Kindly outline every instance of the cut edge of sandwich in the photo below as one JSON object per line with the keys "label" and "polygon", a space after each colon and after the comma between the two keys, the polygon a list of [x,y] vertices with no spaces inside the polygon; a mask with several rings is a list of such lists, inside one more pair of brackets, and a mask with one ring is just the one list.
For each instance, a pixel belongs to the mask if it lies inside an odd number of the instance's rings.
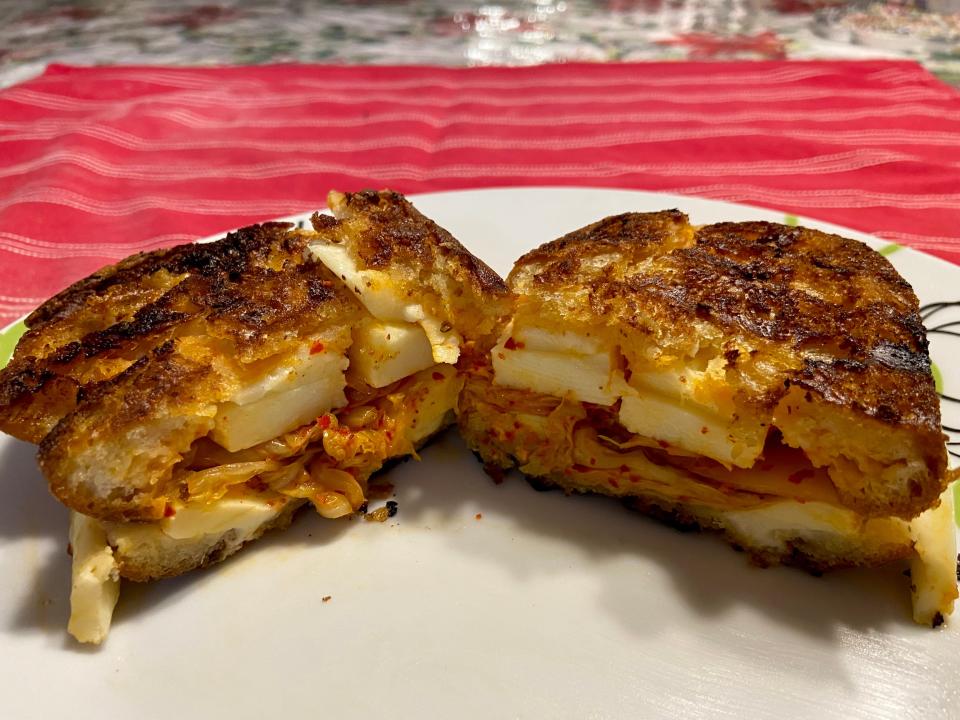
{"label": "cut edge of sandwich", "polygon": [[[340,221],[315,220],[314,233],[275,226],[244,229],[228,237],[227,259],[218,258],[215,245],[131,258],[82,282],[35,313],[38,324],[3,380],[4,402],[17,406],[23,427],[32,433],[63,414],[41,441],[39,460],[53,492],[71,509],[71,549],[74,557],[69,630],[81,642],[100,643],[107,634],[121,579],[141,581],[177,575],[224,559],[271,528],[288,525],[296,510],[308,502],[325,518],[343,517],[365,509],[367,481],[388,459],[410,455],[452,422],[463,379],[456,366],[462,351],[493,344],[497,321],[489,312],[507,294],[504,283],[443,230],[422,216],[399,194],[386,192],[362,194],[352,205],[349,233]],[[234,259],[249,251],[266,271],[290,275],[275,291],[307,317],[314,311],[321,320],[300,326],[295,312],[287,311],[275,333],[269,325],[261,335],[278,340],[273,355],[244,325],[244,300],[218,300],[214,290],[211,318],[226,307],[226,318],[199,324],[168,306],[196,306],[196,290],[177,290],[186,271],[170,282],[171,267],[216,267],[240,275],[250,266]],[[363,241],[356,228],[388,235],[402,219],[406,223],[388,243],[428,235],[415,254],[397,257],[380,268],[386,287],[401,286],[407,306],[417,300],[416,312],[385,312],[382,304],[398,298],[386,292],[373,313],[340,272],[309,249],[333,235],[339,247]],[[161,305],[170,322],[150,321],[163,313],[142,308],[130,319],[117,318],[102,297],[125,300],[123,273],[135,277],[144,265],[151,271],[149,287],[162,284],[163,293],[147,293],[147,306]],[[26,358],[27,350],[44,349],[43,325],[80,350]],[[71,323],[88,328],[83,312],[113,316],[114,327],[73,339]],[[428,272],[427,292],[418,295],[409,277]],[[59,382],[81,391],[75,403],[63,401]],[[302,261],[291,267],[283,254],[302,250]],[[99,355],[105,361],[101,369],[77,364]],[[109,351],[128,342],[130,360]],[[56,395],[35,403],[33,395],[46,390]],[[258,271],[254,269],[249,294],[256,295]],[[257,300],[270,312],[270,295]],[[200,279],[199,292],[210,292]]]}
{"label": "cut edge of sandwich", "polygon": [[[936,626],[951,612],[957,593],[955,540],[939,411],[915,295],[887,261],[862,244],[821,233],[765,223],[724,224],[694,230],[681,212],[612,216],[532,251],[519,260],[507,280],[516,297],[512,318],[484,364],[473,373],[461,398],[460,425],[468,443],[494,473],[516,467],[536,483],[626,498],[644,512],[678,523],[721,532],[761,564],[789,563],[819,571],[849,565],[875,565],[899,558],[911,558],[915,620]],[[886,335],[870,350],[857,350],[858,328],[830,309],[858,297],[858,291],[890,309],[861,319],[867,333],[879,328]],[[827,352],[780,352],[778,346],[822,337],[833,326],[850,332],[852,360],[843,360],[844,345],[820,339]],[[852,281],[849,268],[858,267],[860,276]],[[859,383],[868,387],[858,405]],[[807,322],[812,307],[822,314]],[[791,253],[800,271],[792,274]]]}

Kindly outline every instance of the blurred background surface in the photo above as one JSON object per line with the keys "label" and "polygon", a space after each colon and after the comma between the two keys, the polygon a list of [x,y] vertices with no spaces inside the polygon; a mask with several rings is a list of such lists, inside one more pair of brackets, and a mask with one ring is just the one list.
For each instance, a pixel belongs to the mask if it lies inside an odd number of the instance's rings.
{"label": "blurred background surface", "polygon": [[0,0],[0,87],[40,74],[47,63],[204,65],[291,62],[372,64],[521,65],[568,61],[614,61],[660,59],[708,59],[915,58],[947,82],[960,85],[960,0],[844,3],[831,0],[505,0],[495,3],[442,0],[164,0]]}

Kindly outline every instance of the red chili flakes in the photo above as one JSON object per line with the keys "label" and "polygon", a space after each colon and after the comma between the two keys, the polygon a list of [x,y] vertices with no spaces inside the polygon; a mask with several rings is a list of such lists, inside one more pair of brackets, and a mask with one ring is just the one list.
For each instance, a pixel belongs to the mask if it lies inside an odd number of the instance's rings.
{"label": "red chili flakes", "polygon": [[504,344],[504,348],[508,350],[515,350],[518,348],[518,344],[513,337],[509,337]]}
{"label": "red chili flakes", "polygon": [[520,430],[522,426],[520,422],[519,421],[515,421],[514,423],[514,427],[516,430]]}
{"label": "red chili flakes", "polygon": [[608,478],[608,483],[614,488],[620,488],[619,484],[617,480],[613,478]]}
{"label": "red chili flakes", "polygon": [[329,415],[324,415],[317,418],[317,424],[321,429],[325,430],[329,428],[331,424],[331,419]]}
{"label": "red chili flakes", "polygon": [[710,429],[706,426],[702,426],[700,430],[701,434],[708,434],[709,430]]}
{"label": "red chili flakes", "polygon": [[515,432],[513,431],[506,431],[504,434],[505,439],[509,441],[513,441],[515,437]]}
{"label": "red chili flakes", "polygon": [[168,518],[175,516],[176,512],[173,506],[167,503],[164,510],[164,517]]}
{"label": "red chili flakes", "polygon": [[620,468],[619,466],[619,471],[622,473],[627,473],[629,472],[629,468],[626,464],[621,464]]}
{"label": "red chili flakes", "polygon": [[630,475],[628,480],[632,483],[637,483],[641,480],[638,476],[634,475]]}
{"label": "red chili flakes", "polygon": [[662,440],[658,440],[657,443],[661,448],[666,449],[670,447],[670,444],[667,442]]}
{"label": "red chili flakes", "polygon": [[799,484],[805,479],[813,476],[816,472],[811,468],[806,468],[797,471],[788,476],[788,481],[795,484]]}
{"label": "red chili flakes", "polygon": [[310,349],[310,354],[312,355],[317,354],[323,352],[325,347],[323,342],[319,341],[315,341],[312,345]]}
{"label": "red chili flakes", "polygon": [[441,373],[437,371],[433,371],[432,376],[433,380],[437,381],[441,381],[445,379],[445,376]]}
{"label": "red chili flakes", "polygon": [[475,520],[481,520],[482,518],[482,513],[476,513],[475,518]]}

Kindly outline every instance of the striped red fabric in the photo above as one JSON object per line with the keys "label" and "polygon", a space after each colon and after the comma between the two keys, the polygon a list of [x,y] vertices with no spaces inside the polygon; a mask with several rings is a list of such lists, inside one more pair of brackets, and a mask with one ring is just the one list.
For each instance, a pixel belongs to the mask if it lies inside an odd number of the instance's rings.
{"label": "striped red fabric", "polygon": [[418,67],[274,66],[200,69],[144,67],[81,68],[53,65],[42,77],[0,92],[0,323],[15,319],[73,280],[131,252],[171,245],[248,223],[319,207],[328,188],[391,187],[408,193],[506,185],[573,185],[629,188],[697,195],[759,205],[846,225],[960,262],[960,94],[910,62],[813,62],[573,64],[518,68],[453,69]]}

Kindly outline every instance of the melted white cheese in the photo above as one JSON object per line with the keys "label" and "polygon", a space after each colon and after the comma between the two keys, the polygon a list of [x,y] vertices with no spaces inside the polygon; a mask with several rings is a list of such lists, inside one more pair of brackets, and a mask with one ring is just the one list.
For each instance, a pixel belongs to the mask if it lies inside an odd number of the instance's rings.
{"label": "melted white cheese", "polygon": [[622,399],[619,420],[630,431],[716,460],[728,466],[750,467],[762,450],[766,434],[766,427],[734,426],[734,410],[703,399],[710,398],[710,392],[697,392],[700,385],[723,384],[722,370],[717,363],[702,371],[634,373],[628,386],[616,364],[612,352],[604,351],[596,338],[569,331],[558,333],[534,327],[514,330],[511,326],[491,352],[496,384],[562,397],[568,396],[576,400],[610,406]]}
{"label": "melted white cheese", "polygon": [[954,523],[953,490],[951,485],[941,497],[939,506],[926,511],[910,522],[910,531],[916,553],[911,563],[911,581],[913,596],[913,617],[917,623],[932,624],[939,613],[941,620],[952,613],[954,603],[958,596],[957,581],[957,557],[956,534]]}
{"label": "melted white cheese", "polygon": [[113,611],[119,596],[119,578],[112,550],[107,541],[106,535],[98,521],[81,514],[71,511],[69,535],[73,558],[70,602],[71,612],[67,631],[80,642],[98,644],[103,641],[110,629]]}
{"label": "melted white cheese", "polygon": [[212,504],[197,504],[183,506],[177,509],[173,516],[160,521],[159,526],[163,533],[172,539],[192,539],[211,534],[221,535],[234,529],[240,537],[248,537],[259,527],[277,517],[286,503],[275,499],[272,503],[255,496],[240,498],[224,498]]}

